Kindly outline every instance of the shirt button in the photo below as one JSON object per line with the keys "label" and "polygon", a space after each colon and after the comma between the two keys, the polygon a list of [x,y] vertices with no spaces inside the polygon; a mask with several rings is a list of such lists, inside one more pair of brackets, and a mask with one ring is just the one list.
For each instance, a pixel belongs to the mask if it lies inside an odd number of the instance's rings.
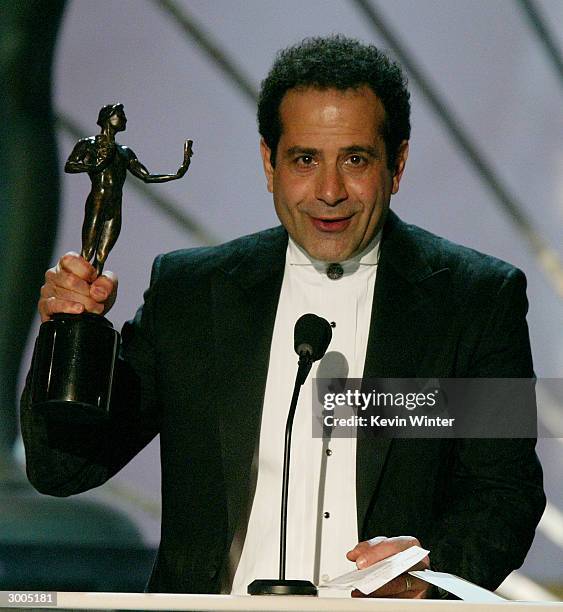
{"label": "shirt button", "polygon": [[325,517],[323,518],[328,518],[326,519],[330,518],[330,513],[328,512],[324,512],[323,516]]}
{"label": "shirt button", "polygon": [[326,449],[326,454],[327,456],[331,456],[333,452],[331,449]]}
{"label": "shirt button", "polygon": [[330,580],[330,576],[327,574],[323,574],[321,577],[322,581],[326,582]]}
{"label": "shirt button", "polygon": [[343,270],[342,266],[338,263],[332,263],[328,265],[326,272],[328,277],[332,280],[336,280],[340,279],[343,275]]}

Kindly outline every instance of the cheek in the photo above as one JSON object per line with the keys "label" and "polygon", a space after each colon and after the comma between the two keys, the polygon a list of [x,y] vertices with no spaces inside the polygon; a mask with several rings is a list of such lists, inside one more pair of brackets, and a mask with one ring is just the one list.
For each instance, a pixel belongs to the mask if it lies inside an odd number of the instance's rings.
{"label": "cheek", "polygon": [[389,177],[376,175],[368,179],[355,182],[352,187],[355,199],[362,203],[365,211],[370,214],[375,210],[380,208],[390,194],[391,182]]}
{"label": "cheek", "polygon": [[371,185],[364,184],[361,186],[354,190],[354,196],[357,201],[360,202],[365,213],[371,214],[375,208],[377,208],[380,198],[377,189]]}
{"label": "cheek", "polygon": [[349,195],[353,196],[357,200],[366,203],[373,201],[378,190],[378,186],[381,185],[379,177],[376,172],[371,172],[356,177],[352,176],[347,177],[346,186]]}
{"label": "cheek", "polygon": [[299,207],[299,204],[307,199],[308,189],[306,184],[303,180],[298,180],[285,176],[274,176],[273,183],[273,190],[276,207],[280,206],[290,211]]}

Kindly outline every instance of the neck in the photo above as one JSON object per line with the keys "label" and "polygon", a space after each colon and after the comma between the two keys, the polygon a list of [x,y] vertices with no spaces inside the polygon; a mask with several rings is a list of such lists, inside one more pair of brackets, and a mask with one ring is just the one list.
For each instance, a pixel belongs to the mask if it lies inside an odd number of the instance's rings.
{"label": "neck", "polygon": [[115,140],[115,132],[111,126],[107,126],[103,128],[102,127],[101,134],[110,142],[114,142]]}

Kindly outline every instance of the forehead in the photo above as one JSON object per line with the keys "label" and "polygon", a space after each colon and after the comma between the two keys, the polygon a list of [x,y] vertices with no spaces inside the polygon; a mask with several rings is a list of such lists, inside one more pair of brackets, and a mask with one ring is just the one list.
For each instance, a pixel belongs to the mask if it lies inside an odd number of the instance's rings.
{"label": "forehead", "polygon": [[342,90],[309,88],[291,89],[285,94],[280,105],[280,116],[282,127],[282,136],[283,140],[307,137],[332,138],[351,137],[372,142],[381,138],[385,114],[383,104],[369,87],[363,86],[358,88]]}

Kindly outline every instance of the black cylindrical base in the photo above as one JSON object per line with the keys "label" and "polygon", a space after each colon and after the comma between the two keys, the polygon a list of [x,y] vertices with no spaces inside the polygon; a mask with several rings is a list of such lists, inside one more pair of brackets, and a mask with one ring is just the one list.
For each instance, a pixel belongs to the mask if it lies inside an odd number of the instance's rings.
{"label": "black cylindrical base", "polygon": [[303,580],[285,580],[263,579],[256,579],[248,586],[247,591],[249,595],[296,595],[317,596],[318,592],[314,584],[309,581]]}
{"label": "black cylindrical base", "polygon": [[93,314],[55,314],[52,319],[42,324],[37,338],[33,366],[31,389],[32,406],[37,410],[43,411],[64,419],[69,418],[75,421],[91,422],[109,417],[109,405],[114,367],[119,345],[119,334],[108,320],[102,316]]}

